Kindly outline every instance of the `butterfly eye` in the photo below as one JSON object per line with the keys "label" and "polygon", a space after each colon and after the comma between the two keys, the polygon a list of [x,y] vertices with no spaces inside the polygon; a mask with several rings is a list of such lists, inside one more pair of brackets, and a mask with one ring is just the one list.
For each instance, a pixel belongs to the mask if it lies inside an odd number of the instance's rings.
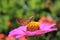
{"label": "butterfly eye", "polygon": [[32,17],[26,18],[20,18],[16,20],[17,24],[21,25],[25,25],[32,21],[34,19],[33,15]]}

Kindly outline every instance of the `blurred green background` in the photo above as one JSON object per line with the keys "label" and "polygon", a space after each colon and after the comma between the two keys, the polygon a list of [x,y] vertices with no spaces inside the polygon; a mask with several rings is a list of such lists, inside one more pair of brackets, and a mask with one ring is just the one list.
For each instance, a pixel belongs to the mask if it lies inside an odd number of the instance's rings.
{"label": "blurred green background", "polygon": [[[39,18],[45,15],[47,15],[53,17],[54,20],[59,21],[60,17],[60,0],[0,0],[0,33],[5,33],[3,34],[8,35],[9,31],[19,26],[16,22],[16,19],[19,18],[24,17],[22,18],[34,16],[35,17],[34,20],[37,21],[38,21]],[[60,31],[55,32],[49,33],[48,33],[45,38],[45,35],[41,37],[38,37],[38,39],[38,40],[42,39],[40,40],[60,40]],[[37,40],[37,39],[33,39],[33,40]],[[50,37],[48,36],[51,35]],[[56,35],[53,35],[54,34]]]}

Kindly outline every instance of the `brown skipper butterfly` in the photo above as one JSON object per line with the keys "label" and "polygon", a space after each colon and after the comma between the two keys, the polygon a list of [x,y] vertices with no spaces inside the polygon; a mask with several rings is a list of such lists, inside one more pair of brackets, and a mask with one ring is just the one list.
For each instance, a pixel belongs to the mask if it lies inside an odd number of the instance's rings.
{"label": "brown skipper butterfly", "polygon": [[18,18],[16,21],[18,24],[22,26],[27,24],[33,20],[34,18],[34,16],[27,18]]}

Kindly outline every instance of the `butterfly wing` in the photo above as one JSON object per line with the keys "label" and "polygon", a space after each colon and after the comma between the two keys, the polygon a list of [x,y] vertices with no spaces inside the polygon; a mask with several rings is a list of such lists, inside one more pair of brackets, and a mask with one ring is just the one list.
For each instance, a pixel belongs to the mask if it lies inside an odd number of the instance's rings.
{"label": "butterfly wing", "polygon": [[26,18],[20,18],[16,20],[18,24],[23,26],[24,25],[28,24],[30,22],[34,19],[33,15],[32,17]]}

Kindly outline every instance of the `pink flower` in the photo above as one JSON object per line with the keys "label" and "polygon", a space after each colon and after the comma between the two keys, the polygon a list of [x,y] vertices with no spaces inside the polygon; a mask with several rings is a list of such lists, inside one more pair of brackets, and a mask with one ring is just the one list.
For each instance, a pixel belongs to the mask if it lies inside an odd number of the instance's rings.
{"label": "pink flower", "polygon": [[13,37],[6,37],[5,40],[15,40],[15,38]]}
{"label": "pink flower", "polygon": [[[24,37],[29,36],[35,36],[44,34],[52,31],[56,31],[58,29],[53,27],[57,24],[52,23],[54,24],[50,24],[42,23],[40,24],[39,25],[39,30],[32,31],[28,31],[27,28],[27,26],[21,26],[15,29],[8,33],[10,34],[8,35],[9,37],[14,36],[16,36],[16,38],[20,38],[26,36]],[[33,23],[31,24],[36,26],[33,27],[37,26],[35,24],[39,24],[35,22],[35,23],[34,25]]]}
{"label": "pink flower", "polygon": [[17,40],[29,40],[25,37],[22,37]]}
{"label": "pink flower", "polygon": [[40,23],[48,23],[49,24],[56,23],[52,18],[45,16],[43,18],[42,16],[39,20]]}
{"label": "pink flower", "polygon": [[0,39],[4,38],[6,36],[2,33],[0,33]]}

